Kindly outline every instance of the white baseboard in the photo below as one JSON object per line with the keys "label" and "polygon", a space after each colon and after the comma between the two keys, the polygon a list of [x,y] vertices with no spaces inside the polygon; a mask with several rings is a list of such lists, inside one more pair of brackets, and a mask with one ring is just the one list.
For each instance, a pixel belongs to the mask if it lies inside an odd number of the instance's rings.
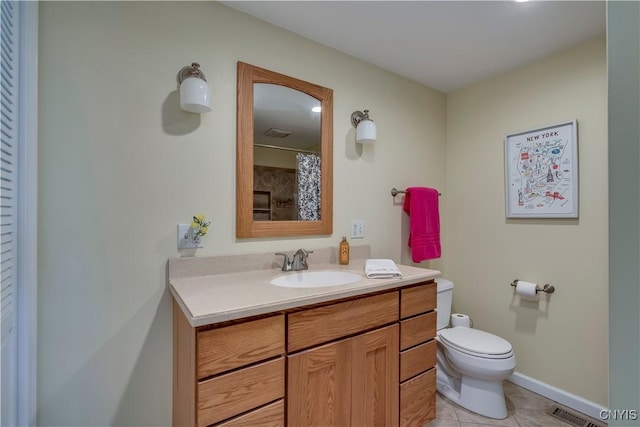
{"label": "white baseboard", "polygon": [[515,384],[545,397],[586,415],[596,420],[605,422],[600,415],[603,409],[608,409],[599,404],[592,402],[581,397],[555,387],[517,372],[516,372],[506,379]]}

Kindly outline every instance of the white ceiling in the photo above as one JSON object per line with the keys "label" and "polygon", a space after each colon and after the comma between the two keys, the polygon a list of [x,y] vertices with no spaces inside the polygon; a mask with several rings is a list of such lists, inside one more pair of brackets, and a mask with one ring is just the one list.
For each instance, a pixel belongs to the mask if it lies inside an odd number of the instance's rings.
{"label": "white ceiling", "polygon": [[226,5],[405,77],[444,92],[448,92],[562,50],[605,33],[605,1],[543,1],[537,0],[521,3],[509,0],[499,1],[450,1],[222,1]]}

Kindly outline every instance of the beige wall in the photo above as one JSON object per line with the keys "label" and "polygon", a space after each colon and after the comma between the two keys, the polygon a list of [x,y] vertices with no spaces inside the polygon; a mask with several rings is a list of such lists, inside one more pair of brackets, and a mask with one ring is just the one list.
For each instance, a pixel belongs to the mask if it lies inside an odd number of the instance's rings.
{"label": "beige wall", "polygon": [[[447,96],[212,2],[42,2],[40,8],[40,80],[38,421],[40,425],[169,425],[171,417],[171,313],[166,281],[166,258],[180,255],[176,248],[176,225],[203,211],[213,224],[199,255],[234,254],[335,246],[354,218],[365,220],[366,243],[371,245],[373,256],[408,261],[406,245],[407,218],[388,193],[392,187],[431,186],[442,189],[443,260],[424,265],[439,269],[455,282],[454,310],[470,313],[478,327],[506,337],[516,348],[519,372],[604,405],[607,400],[607,168],[604,40],[598,40]],[[240,60],[334,89],[334,236],[312,238],[237,240],[235,236],[235,126],[236,62]],[[576,220],[504,220],[503,135],[576,118],[580,126],[580,218]],[[179,111],[175,77],[180,67],[199,61],[211,87],[215,106],[210,114],[196,115]],[[507,284],[516,277],[557,285],[557,293],[537,308],[521,305]],[[367,108],[378,125],[378,143],[372,147],[355,146],[350,114]]]}
{"label": "beige wall", "polygon": [[[442,273],[454,281],[454,310],[470,314],[477,327],[500,335],[512,343],[516,352],[518,372],[600,404],[607,405],[608,245],[608,192],[605,40],[602,38],[450,94],[447,99],[446,204],[445,208],[447,236]],[[505,135],[555,124],[577,118],[579,133],[579,219],[505,219],[503,139]],[[556,285],[556,293],[537,304],[527,304],[514,297],[510,283],[514,278]]]}
{"label": "beige wall", "polygon": [[[214,2],[44,2],[40,3],[39,255],[38,420],[40,425],[170,425],[171,415],[172,319],[166,279],[167,258],[181,255],[176,248],[176,223],[187,223],[196,212],[204,212],[213,224],[198,255],[233,254],[336,246],[353,219],[364,219],[366,238],[360,242],[371,245],[373,257],[402,258],[405,244],[401,206],[394,203],[389,190],[417,184],[444,188],[446,105],[445,95],[264,23]],[[334,235],[316,238],[235,240],[235,154],[236,62],[240,60],[334,89]],[[199,61],[213,92],[213,112],[201,115],[182,112],[177,105],[176,72],[193,61]],[[378,143],[371,147],[355,146],[350,113],[367,108],[378,125]]]}

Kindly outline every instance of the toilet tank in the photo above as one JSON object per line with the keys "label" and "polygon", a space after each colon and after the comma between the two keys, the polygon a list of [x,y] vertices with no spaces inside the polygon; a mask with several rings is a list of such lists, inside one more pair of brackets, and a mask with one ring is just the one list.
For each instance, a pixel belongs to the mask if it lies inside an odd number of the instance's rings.
{"label": "toilet tank", "polygon": [[437,329],[439,330],[448,326],[450,321],[451,309],[452,304],[453,282],[443,278],[437,278],[435,279],[437,286]]}

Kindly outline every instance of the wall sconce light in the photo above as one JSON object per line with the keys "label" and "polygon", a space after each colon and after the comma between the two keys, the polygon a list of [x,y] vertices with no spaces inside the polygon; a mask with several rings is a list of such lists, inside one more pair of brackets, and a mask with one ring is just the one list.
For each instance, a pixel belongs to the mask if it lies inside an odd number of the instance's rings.
{"label": "wall sconce light", "polygon": [[351,120],[354,127],[356,127],[356,142],[362,144],[370,144],[375,143],[376,139],[376,126],[372,119],[368,116],[369,110],[364,110],[364,112],[358,111],[353,112],[351,116]]}
{"label": "wall sconce light", "polygon": [[178,74],[177,79],[180,86],[180,102],[181,108],[190,112],[203,113],[212,111],[211,104],[210,91],[204,75],[200,69],[199,63],[192,63],[191,66],[186,66],[182,68]]}

